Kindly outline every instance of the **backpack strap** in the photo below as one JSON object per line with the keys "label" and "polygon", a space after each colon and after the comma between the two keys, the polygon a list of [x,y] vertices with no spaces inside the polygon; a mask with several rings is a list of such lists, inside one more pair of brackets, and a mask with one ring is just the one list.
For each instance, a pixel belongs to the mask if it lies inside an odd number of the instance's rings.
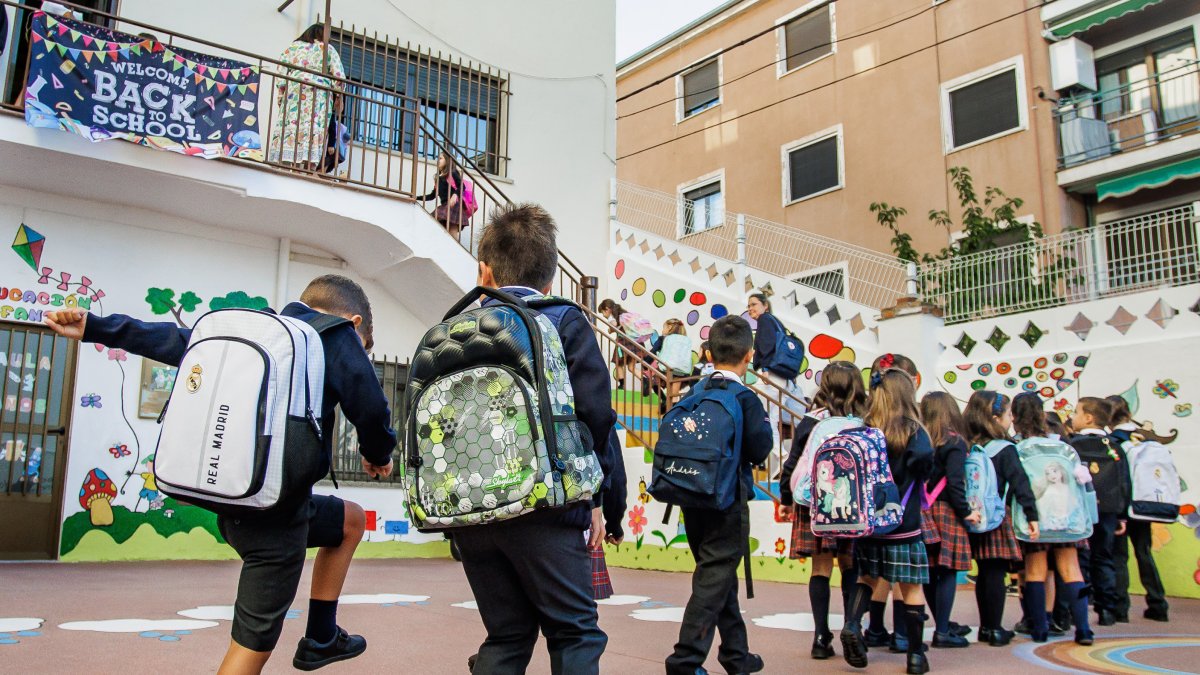
{"label": "backpack strap", "polygon": [[943,476],[942,478],[931,491],[923,488],[923,510],[930,509],[947,484],[947,477]]}
{"label": "backpack strap", "polygon": [[304,321],[314,328],[318,334],[323,334],[332,329],[343,324],[353,324],[348,320],[338,316],[317,312],[316,316],[310,319]]}
{"label": "backpack strap", "polygon": [[479,300],[480,296],[485,296],[504,304],[528,310],[529,306],[525,300],[498,289],[478,286],[469,292],[444,315],[443,322],[461,313]]}

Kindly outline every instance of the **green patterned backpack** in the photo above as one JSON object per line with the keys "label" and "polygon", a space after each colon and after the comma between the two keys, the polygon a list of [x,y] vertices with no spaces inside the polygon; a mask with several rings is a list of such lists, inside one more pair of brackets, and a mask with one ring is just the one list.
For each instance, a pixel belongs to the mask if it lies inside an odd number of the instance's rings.
{"label": "green patterned backpack", "polygon": [[[419,531],[435,531],[511,519],[534,511],[587,500],[600,488],[603,476],[588,429],[575,415],[574,398],[561,339],[553,323],[540,310],[556,311],[575,305],[566,299],[538,296],[522,299],[494,289],[477,288],[447,313],[445,320],[424,335],[410,365],[404,405],[404,480],[411,519]],[[493,300],[485,306],[465,310],[483,295]]]}

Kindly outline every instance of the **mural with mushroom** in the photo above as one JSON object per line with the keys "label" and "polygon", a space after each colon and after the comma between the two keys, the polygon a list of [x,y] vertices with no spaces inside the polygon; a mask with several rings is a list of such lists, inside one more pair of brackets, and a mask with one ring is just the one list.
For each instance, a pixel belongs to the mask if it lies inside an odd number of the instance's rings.
{"label": "mural with mushroom", "polygon": [[117,487],[104,471],[98,468],[94,468],[88,472],[79,493],[79,505],[88,511],[90,523],[94,526],[105,527],[113,524],[114,517],[111,504],[117,495]]}

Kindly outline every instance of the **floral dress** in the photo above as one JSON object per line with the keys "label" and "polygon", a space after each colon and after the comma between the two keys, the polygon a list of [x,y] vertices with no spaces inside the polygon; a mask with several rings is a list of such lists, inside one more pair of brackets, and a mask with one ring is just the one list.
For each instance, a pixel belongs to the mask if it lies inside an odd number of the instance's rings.
{"label": "floral dress", "polygon": [[[276,78],[275,87],[274,119],[270,140],[269,161],[294,163],[307,161],[318,165],[324,157],[326,144],[326,133],[332,111],[332,93],[326,90],[304,85],[299,82],[313,83],[319,86],[340,88],[342,83],[309,72],[288,69],[286,74],[289,79]],[[320,43],[295,41],[279,57],[280,61],[320,73],[323,67],[323,49]],[[344,68],[336,49],[329,47],[329,71],[335,78],[345,78]]]}

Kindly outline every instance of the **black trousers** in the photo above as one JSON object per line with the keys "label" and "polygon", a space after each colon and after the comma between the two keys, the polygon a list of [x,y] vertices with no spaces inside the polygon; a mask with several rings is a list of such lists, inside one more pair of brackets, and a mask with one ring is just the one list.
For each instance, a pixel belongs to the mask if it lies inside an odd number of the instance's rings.
{"label": "black trousers", "polygon": [[1079,551],[1080,563],[1085,579],[1091,585],[1093,604],[1096,611],[1115,611],[1117,599],[1117,576],[1115,560],[1115,535],[1120,515],[1101,513],[1089,542],[1089,549]]}
{"label": "black trousers", "polygon": [[692,581],[692,592],[685,610],[678,641],[671,656],[666,659],[666,672],[670,675],[693,675],[705,662],[717,632],[722,637],[717,659],[728,672],[741,672],[749,653],[746,626],[739,609],[737,569],[746,551],[749,528],[749,509],[747,503],[741,502],[725,511],[684,508],[683,514],[687,529],[688,543],[696,563]]}
{"label": "black trousers", "polygon": [[1129,551],[1131,544],[1137,564],[1139,579],[1146,592],[1146,601],[1148,609],[1161,613],[1166,613],[1168,609],[1164,588],[1152,553],[1151,522],[1129,519],[1127,523],[1127,533],[1115,538],[1114,561],[1115,565],[1117,598],[1115,604],[1115,612],[1122,615],[1128,614],[1131,604],[1128,591],[1129,583]]}
{"label": "black trousers", "polygon": [[540,631],[545,635],[553,674],[590,675],[599,674],[599,663],[609,638],[598,626],[597,606],[592,594],[592,563],[581,529],[561,523],[561,511],[547,511],[527,515],[508,522],[456,529],[453,538],[461,554],[463,566],[488,635],[481,647],[473,673],[489,675],[525,674]]}

